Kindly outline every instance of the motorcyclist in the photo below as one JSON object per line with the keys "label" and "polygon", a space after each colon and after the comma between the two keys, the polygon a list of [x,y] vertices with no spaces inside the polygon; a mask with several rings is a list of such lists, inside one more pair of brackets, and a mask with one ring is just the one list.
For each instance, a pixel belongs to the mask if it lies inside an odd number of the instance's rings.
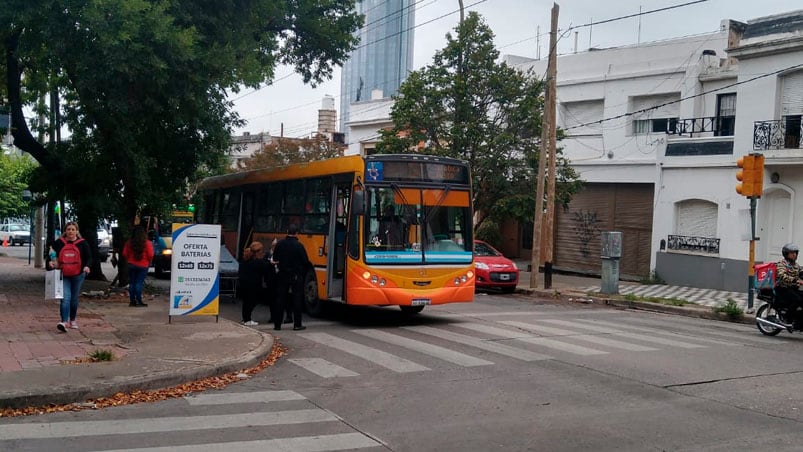
{"label": "motorcyclist", "polygon": [[[776,263],[776,288],[775,286],[776,297],[782,302],[782,306],[793,311],[799,307],[803,306],[803,293],[799,289],[803,284],[803,279],[801,279],[801,272],[803,268],[796,262],[800,248],[795,244],[789,243],[782,247],[782,255],[784,259]],[[794,322],[799,324],[799,321]]]}

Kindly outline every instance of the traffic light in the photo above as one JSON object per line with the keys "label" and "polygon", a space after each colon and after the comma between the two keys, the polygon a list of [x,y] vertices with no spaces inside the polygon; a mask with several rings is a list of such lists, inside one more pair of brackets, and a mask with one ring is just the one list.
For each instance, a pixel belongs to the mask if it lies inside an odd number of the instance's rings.
{"label": "traffic light", "polygon": [[764,156],[760,154],[750,154],[742,157],[737,160],[737,165],[740,169],[736,172],[736,179],[741,182],[736,185],[736,192],[747,197],[760,197],[763,190],[763,178]]}
{"label": "traffic light", "polygon": [[195,208],[194,204],[190,203],[189,205],[188,203],[188,208],[187,210],[194,213],[195,212]]}

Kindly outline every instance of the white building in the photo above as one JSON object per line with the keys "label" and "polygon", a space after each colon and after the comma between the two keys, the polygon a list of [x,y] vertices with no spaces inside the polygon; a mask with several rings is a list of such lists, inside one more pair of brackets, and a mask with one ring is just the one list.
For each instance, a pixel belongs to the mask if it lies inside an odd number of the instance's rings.
{"label": "white building", "polygon": [[[556,209],[554,267],[592,273],[599,273],[599,233],[610,229],[624,232],[623,254],[620,270],[624,276],[644,277],[653,269],[668,283],[733,290],[746,290],[748,247],[750,235],[749,201],[735,192],[736,158],[753,151],[753,141],[765,129],[778,150],[764,151],[767,159],[764,196],[759,202],[757,260],[776,260],[783,242],[803,240],[803,216],[797,214],[795,193],[803,188],[803,174],[796,170],[803,161],[803,150],[789,150],[800,146],[800,116],[803,109],[803,12],[799,11],[747,22],[723,21],[719,32],[631,46],[590,51],[558,58],[558,120],[568,137],[558,144],[588,185],[574,198],[568,210]],[[523,62],[509,57],[508,62],[543,75],[546,71],[546,60]]]}
{"label": "white building", "polygon": [[394,102],[392,98],[384,97],[382,90],[372,90],[371,99],[367,101],[350,103],[350,118],[346,123],[346,129],[349,142],[345,155],[369,155],[374,152],[376,145],[380,140],[380,130],[393,127],[393,123],[390,117],[390,113]]}

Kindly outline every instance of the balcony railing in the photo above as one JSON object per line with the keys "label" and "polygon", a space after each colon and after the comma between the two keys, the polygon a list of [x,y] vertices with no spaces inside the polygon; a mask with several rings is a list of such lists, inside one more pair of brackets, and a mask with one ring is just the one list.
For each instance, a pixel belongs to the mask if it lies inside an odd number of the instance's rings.
{"label": "balcony railing", "polygon": [[668,235],[667,244],[667,249],[678,251],[690,251],[714,254],[719,254],[720,238],[673,235]]}
{"label": "balcony railing", "polygon": [[754,122],[753,148],[755,150],[803,149],[803,142],[801,138],[802,129],[800,119],[796,120],[776,120],[758,121]]}
{"label": "balcony railing", "polygon": [[700,118],[690,118],[678,119],[674,124],[674,128],[670,128],[666,133],[681,136],[687,135],[691,138],[694,134],[707,133],[705,132],[711,133],[715,131],[716,121],[716,117],[702,117]]}

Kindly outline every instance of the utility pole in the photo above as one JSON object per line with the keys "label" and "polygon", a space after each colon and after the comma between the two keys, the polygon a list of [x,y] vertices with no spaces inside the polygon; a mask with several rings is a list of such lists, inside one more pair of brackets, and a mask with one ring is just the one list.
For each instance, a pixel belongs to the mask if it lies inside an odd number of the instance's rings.
{"label": "utility pole", "polygon": [[549,119],[548,151],[549,155],[548,180],[546,198],[546,215],[544,235],[545,250],[544,265],[544,288],[550,289],[552,284],[552,266],[554,246],[554,229],[556,177],[556,94],[557,60],[557,29],[559,6],[553,2],[551,22],[550,41],[550,57],[548,84],[549,95],[547,99],[546,114]]}
{"label": "utility pole", "polygon": [[[536,202],[534,216],[530,286],[534,288],[538,287],[538,276],[541,259],[541,249],[543,242],[543,232],[545,227],[548,240],[545,251],[545,288],[551,288],[552,235],[551,231],[552,227],[548,216],[550,209],[550,204],[554,205],[554,161],[555,132],[556,56],[557,27],[559,8],[558,4],[553,4],[551,19],[547,75],[546,80],[544,111],[542,117],[542,132],[540,148],[536,189]],[[544,217],[544,197],[547,166],[551,168],[550,177],[552,188],[552,195],[547,197],[547,218]],[[549,266],[549,273],[547,273],[547,262]]]}

